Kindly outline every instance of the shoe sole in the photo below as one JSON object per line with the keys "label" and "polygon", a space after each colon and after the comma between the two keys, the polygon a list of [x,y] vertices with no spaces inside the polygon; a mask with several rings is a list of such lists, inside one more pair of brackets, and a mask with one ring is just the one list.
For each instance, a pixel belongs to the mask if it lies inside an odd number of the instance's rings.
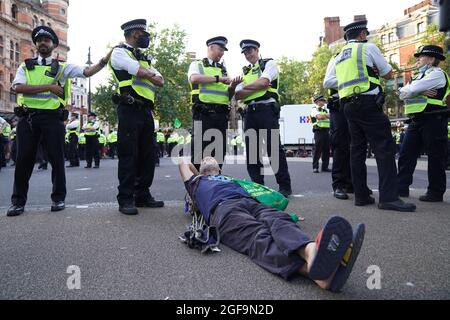
{"label": "shoe sole", "polygon": [[336,293],[340,292],[344,286],[348,279],[353,269],[355,263],[358,257],[364,241],[365,235],[365,225],[359,224],[356,229],[351,246],[347,249],[346,256],[341,263],[335,276],[330,285],[329,291]]}
{"label": "shoe sole", "polygon": [[416,210],[416,208],[404,208],[394,207],[387,205],[388,206],[379,204],[378,207],[381,210],[393,211],[402,212],[415,212]]}
{"label": "shoe sole", "polygon": [[324,280],[329,279],[338,267],[353,239],[353,233],[351,225],[344,219],[340,217],[332,217],[327,223],[323,231],[317,254],[311,266],[309,273],[310,278],[314,280]]}

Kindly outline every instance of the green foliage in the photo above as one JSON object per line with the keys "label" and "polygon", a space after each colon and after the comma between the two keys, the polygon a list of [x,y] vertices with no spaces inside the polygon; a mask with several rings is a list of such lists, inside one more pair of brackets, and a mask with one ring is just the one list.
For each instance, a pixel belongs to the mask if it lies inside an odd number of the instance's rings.
{"label": "green foliage", "polygon": [[[445,33],[441,32],[439,32],[439,30],[438,26],[434,24],[431,24],[427,26],[425,34],[421,42],[423,46],[424,45],[437,45],[443,48],[447,48],[446,47],[445,43],[446,37]],[[445,54],[446,58],[445,62],[441,63],[441,68],[448,73],[450,73],[450,54],[444,49]]]}
{"label": "green foliage", "polygon": [[115,91],[115,85],[114,81],[110,78],[107,85],[101,85],[96,88],[96,93],[92,95],[92,102],[93,108],[101,121],[108,124],[113,127],[118,123],[116,108],[115,104],[112,101],[112,96]]}
{"label": "green foliage", "polygon": [[329,62],[333,57],[333,53],[326,44],[317,49],[313,56],[311,63],[310,62],[309,67],[308,74],[309,72],[308,82],[308,86],[313,95],[320,94],[326,96],[327,94],[326,90],[323,87],[323,83],[325,76],[327,67]]}
{"label": "green foliage", "polygon": [[280,70],[280,87],[279,89],[281,97],[281,105],[296,104],[311,103],[311,98],[313,93],[308,86],[308,73],[309,63],[297,61],[283,56],[278,63]]}

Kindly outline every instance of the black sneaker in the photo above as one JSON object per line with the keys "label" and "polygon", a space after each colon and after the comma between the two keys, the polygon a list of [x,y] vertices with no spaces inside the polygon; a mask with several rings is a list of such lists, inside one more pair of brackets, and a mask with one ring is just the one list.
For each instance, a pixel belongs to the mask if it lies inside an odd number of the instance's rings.
{"label": "black sneaker", "polygon": [[159,201],[155,200],[151,195],[148,199],[135,199],[136,207],[141,208],[163,208],[165,204],[163,201]]}
{"label": "black sneaker", "polygon": [[19,216],[23,214],[25,210],[25,207],[23,206],[13,205],[8,209],[7,214],[8,217],[14,217]]}
{"label": "black sneaker", "polygon": [[425,202],[437,203],[438,202],[443,202],[443,197],[438,197],[427,193],[419,198],[420,201]]}
{"label": "black sneaker", "polygon": [[134,216],[139,214],[138,210],[135,205],[129,204],[126,204],[119,206],[119,210],[122,214],[127,215]]}
{"label": "black sneaker", "polygon": [[375,204],[375,199],[373,197],[369,196],[368,198],[364,199],[355,199],[355,205],[358,206],[363,206]]}
{"label": "black sneaker", "polygon": [[53,202],[51,209],[51,212],[57,212],[65,210],[65,202],[63,201]]}
{"label": "black sneaker", "polygon": [[284,197],[289,198],[293,193],[291,188],[287,189],[286,188],[282,188],[279,190],[279,194],[280,192]]}
{"label": "black sneaker", "polygon": [[340,200],[348,200],[349,198],[348,194],[342,189],[339,189],[339,188],[334,191],[334,197]]}
{"label": "black sneaker", "polygon": [[377,207],[382,210],[387,210],[403,212],[413,212],[416,210],[416,206],[414,204],[410,203],[406,203],[402,200],[399,199],[399,200],[391,202],[381,203]]}

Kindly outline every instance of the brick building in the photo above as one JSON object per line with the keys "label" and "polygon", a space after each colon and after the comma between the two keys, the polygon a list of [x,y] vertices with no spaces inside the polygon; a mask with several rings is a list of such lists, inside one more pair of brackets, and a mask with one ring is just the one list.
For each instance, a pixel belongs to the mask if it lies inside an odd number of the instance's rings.
{"label": "brick building", "polygon": [[[422,40],[426,33],[426,29],[429,24],[439,24],[439,8],[435,5],[436,1],[430,0],[424,0],[411,7],[404,10],[403,16],[394,21],[386,23],[376,30],[371,30],[369,38],[379,38],[384,49],[385,58],[399,67],[401,72],[395,75],[395,79],[387,84],[392,88],[397,89],[403,86],[410,81],[414,65],[412,63],[414,53],[418,51],[419,47],[423,45]],[[322,38],[321,44],[325,42],[331,47],[345,43],[343,36],[343,26],[340,26],[340,17],[324,17],[325,33],[325,37]],[[391,118],[401,118],[403,115],[403,107],[397,103],[394,105],[388,106],[386,111]],[[362,20],[366,19],[364,15],[354,16],[354,21]]]}
{"label": "brick building", "polygon": [[10,91],[11,84],[14,79],[16,71],[21,62],[36,55],[36,50],[31,38],[31,33],[34,28],[40,25],[47,25],[54,29],[60,40],[60,46],[55,50],[55,54],[59,54],[60,60],[67,60],[67,56],[69,49],[67,39],[68,28],[67,19],[69,0],[0,0],[0,106],[0,112],[5,113],[12,113],[15,106],[15,97]]}

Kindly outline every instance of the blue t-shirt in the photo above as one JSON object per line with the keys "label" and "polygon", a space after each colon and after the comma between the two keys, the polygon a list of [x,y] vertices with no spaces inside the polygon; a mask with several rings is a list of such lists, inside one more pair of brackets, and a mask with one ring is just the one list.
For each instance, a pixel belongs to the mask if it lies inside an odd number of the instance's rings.
{"label": "blue t-shirt", "polygon": [[[226,200],[244,198],[251,198],[251,196],[238,185],[223,176],[210,176],[198,178],[195,176],[185,183],[186,188],[188,192],[195,201],[197,207],[208,223],[211,216],[219,203]],[[197,182],[198,184],[197,189],[193,190]],[[192,196],[192,192],[196,193]],[[200,181],[195,181],[200,178]]]}

